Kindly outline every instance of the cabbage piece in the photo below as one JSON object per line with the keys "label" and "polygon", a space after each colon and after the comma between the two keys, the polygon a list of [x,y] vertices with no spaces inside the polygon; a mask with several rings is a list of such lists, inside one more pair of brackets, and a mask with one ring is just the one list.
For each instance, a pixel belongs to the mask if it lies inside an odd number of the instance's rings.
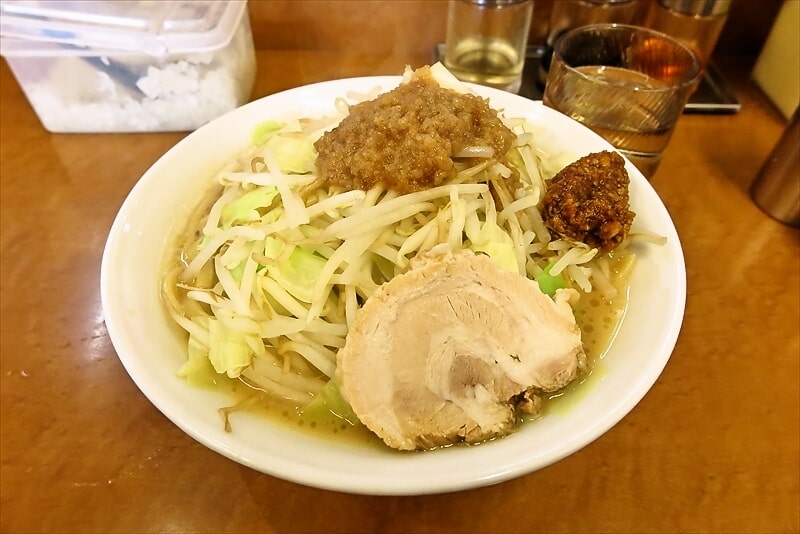
{"label": "cabbage piece", "polygon": [[[188,342],[188,359],[179,369],[177,373],[179,377],[184,378],[192,387],[208,387],[213,386],[216,382],[217,374],[208,357],[208,347],[198,340],[196,336],[190,334]],[[205,317],[193,317],[191,321],[200,326],[203,330],[207,330],[207,321]]]}
{"label": "cabbage piece", "polygon": [[277,188],[273,186],[259,186],[256,188],[247,192],[237,199],[225,205],[222,209],[220,217],[220,223],[222,228],[226,229],[237,223],[258,220],[261,216],[257,210],[269,208],[272,204],[273,200],[278,194]]}
{"label": "cabbage piece", "polygon": [[499,268],[520,274],[513,242],[510,236],[501,228],[496,224],[490,221],[486,221],[477,235],[472,235],[467,231],[471,244],[470,249],[474,252],[487,254]]}
{"label": "cabbage piece", "polygon": [[276,259],[285,254],[284,247],[292,247],[292,251],[285,260],[278,262],[274,265],[267,266],[267,272],[269,276],[290,294],[301,302],[311,303],[316,282],[320,277],[327,260],[316,253],[313,248],[286,244],[273,237],[268,237],[265,241],[265,256],[272,259]]}
{"label": "cabbage piece", "polygon": [[237,284],[241,284],[244,272],[246,261],[241,261],[233,267],[228,269],[232,277]]}
{"label": "cabbage piece", "polygon": [[248,367],[251,363],[252,354],[246,343],[244,335],[229,328],[218,319],[210,318],[208,328],[210,339],[210,347],[208,353],[208,357],[216,372],[234,378],[239,376],[244,368]]}
{"label": "cabbage piece", "polygon": [[564,168],[572,163],[579,158],[579,155],[571,151],[567,150],[552,154],[545,154],[540,159],[541,170],[544,177],[549,180]]}
{"label": "cabbage piece", "polygon": [[302,126],[298,120],[292,120],[285,123],[272,120],[258,123],[253,129],[251,136],[254,145],[268,147],[279,169],[286,173],[306,174],[313,171],[316,154],[312,141],[305,135],[296,135],[302,132]]}
{"label": "cabbage piece", "polygon": [[538,284],[542,292],[552,297],[553,297],[558,289],[563,289],[568,287],[566,280],[563,274],[553,275],[550,272],[556,261],[553,261],[546,266],[540,273],[535,276],[535,280]]}
{"label": "cabbage piece", "polygon": [[253,129],[251,133],[251,139],[254,145],[261,145],[267,141],[284,127],[284,123],[272,120],[268,120],[257,124]]}
{"label": "cabbage piece", "polygon": [[274,158],[275,163],[282,172],[288,173],[305,174],[313,172],[316,158],[316,151],[311,141],[306,136],[286,135],[282,132],[271,137],[265,146],[269,148]]}
{"label": "cabbage piece", "polygon": [[430,71],[431,75],[440,87],[452,90],[462,94],[467,94],[472,92],[470,88],[449,71],[440,61],[430,67]]}
{"label": "cabbage piece", "polygon": [[301,416],[318,419],[322,419],[332,414],[337,417],[344,420],[353,425],[360,424],[360,423],[354,411],[341,394],[338,382],[335,378],[329,380],[320,392],[304,407]]}

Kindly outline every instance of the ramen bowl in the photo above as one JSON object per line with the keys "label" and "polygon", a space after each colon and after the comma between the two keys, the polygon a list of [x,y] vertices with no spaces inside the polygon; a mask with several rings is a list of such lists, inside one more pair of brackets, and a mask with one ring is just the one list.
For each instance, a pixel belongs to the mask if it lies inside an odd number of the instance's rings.
{"label": "ramen bowl", "polygon": [[[271,95],[236,109],[193,132],[165,154],[142,176],[122,205],[109,234],[101,268],[101,295],[108,332],[120,359],[133,381],[158,410],[193,438],[222,455],[261,472],[309,486],[354,493],[393,495],[441,493],[492,484],[530,473],[559,460],[590,444],[629,413],[651,388],[666,365],[679,334],[685,303],[685,265],[678,235],[663,203],[643,175],[629,163],[631,207],[637,214],[635,225],[666,237],[666,245],[636,245],[637,263],[630,279],[628,307],[613,341],[598,365],[601,369],[573,401],[534,421],[523,423],[514,434],[475,446],[454,446],[430,451],[407,453],[357,440],[335,439],[328,435],[312,433],[255,411],[237,411],[231,433],[226,431],[218,410],[233,403],[229,391],[191,387],[175,373],[186,359],[186,342],[183,333],[174,325],[160,297],[160,283],[174,238],[212,186],[214,174],[249,145],[252,127],[266,120],[324,116],[333,112],[335,99],[353,93],[368,94],[376,88],[386,91],[398,85],[401,77],[370,77],[339,80],[310,85]],[[542,131],[542,148],[562,160],[573,160],[588,153],[613,149],[606,141],[575,121],[541,104],[510,93],[479,86],[470,86],[508,117],[524,117]]]}

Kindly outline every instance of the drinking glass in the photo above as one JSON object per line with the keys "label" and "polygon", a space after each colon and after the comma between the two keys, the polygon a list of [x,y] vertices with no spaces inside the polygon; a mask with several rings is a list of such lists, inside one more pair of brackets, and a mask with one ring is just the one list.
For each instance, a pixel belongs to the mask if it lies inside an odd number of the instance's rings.
{"label": "drinking glass", "polygon": [[732,0],[659,0],[649,5],[649,9],[642,25],[649,28],[665,33],[683,42],[697,54],[703,69],[707,66],[717,41],[726,22]]}
{"label": "drinking glass", "polygon": [[548,34],[545,43],[545,47],[537,73],[539,82],[544,85],[552,56],[554,43],[559,37],[571,29],[592,24],[616,23],[634,25],[640,23],[647,6],[643,0],[558,0],[553,3],[549,24]]}
{"label": "drinking glass", "polygon": [[687,100],[697,85],[701,70],[696,54],[677,40],[659,32],[636,26],[613,24],[600,24],[576,28],[566,33],[556,41],[543,97],[544,104],[561,112],[582,123],[602,136],[631,161],[649,179],[655,174],[678,119],[681,115]]}
{"label": "drinking glass", "polygon": [[516,93],[520,90],[526,49],[533,8],[533,0],[450,0],[449,6],[444,65],[459,79],[505,90]]}

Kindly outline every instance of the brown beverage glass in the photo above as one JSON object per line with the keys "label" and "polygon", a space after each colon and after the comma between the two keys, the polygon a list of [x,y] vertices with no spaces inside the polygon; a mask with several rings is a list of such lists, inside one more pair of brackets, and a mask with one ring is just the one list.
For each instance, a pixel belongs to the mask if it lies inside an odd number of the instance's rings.
{"label": "brown beverage glass", "polygon": [[649,179],[654,175],[677,122],[700,77],[701,68],[696,54],[677,40],[659,32],[636,26],[613,24],[600,24],[577,28],[566,33],[556,41],[543,97],[544,104],[561,112],[582,123],[603,137],[632,162]]}

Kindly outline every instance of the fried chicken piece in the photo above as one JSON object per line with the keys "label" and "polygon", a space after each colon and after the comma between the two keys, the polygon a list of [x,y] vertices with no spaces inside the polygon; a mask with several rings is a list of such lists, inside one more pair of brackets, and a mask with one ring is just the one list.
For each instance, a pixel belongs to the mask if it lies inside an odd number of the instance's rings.
{"label": "fried chicken piece", "polygon": [[622,242],[630,229],[635,213],[629,210],[629,177],[622,157],[614,152],[605,151],[587,155],[564,168],[550,180],[542,205],[542,213],[546,226],[559,236],[569,238],[606,251],[613,249]]}

